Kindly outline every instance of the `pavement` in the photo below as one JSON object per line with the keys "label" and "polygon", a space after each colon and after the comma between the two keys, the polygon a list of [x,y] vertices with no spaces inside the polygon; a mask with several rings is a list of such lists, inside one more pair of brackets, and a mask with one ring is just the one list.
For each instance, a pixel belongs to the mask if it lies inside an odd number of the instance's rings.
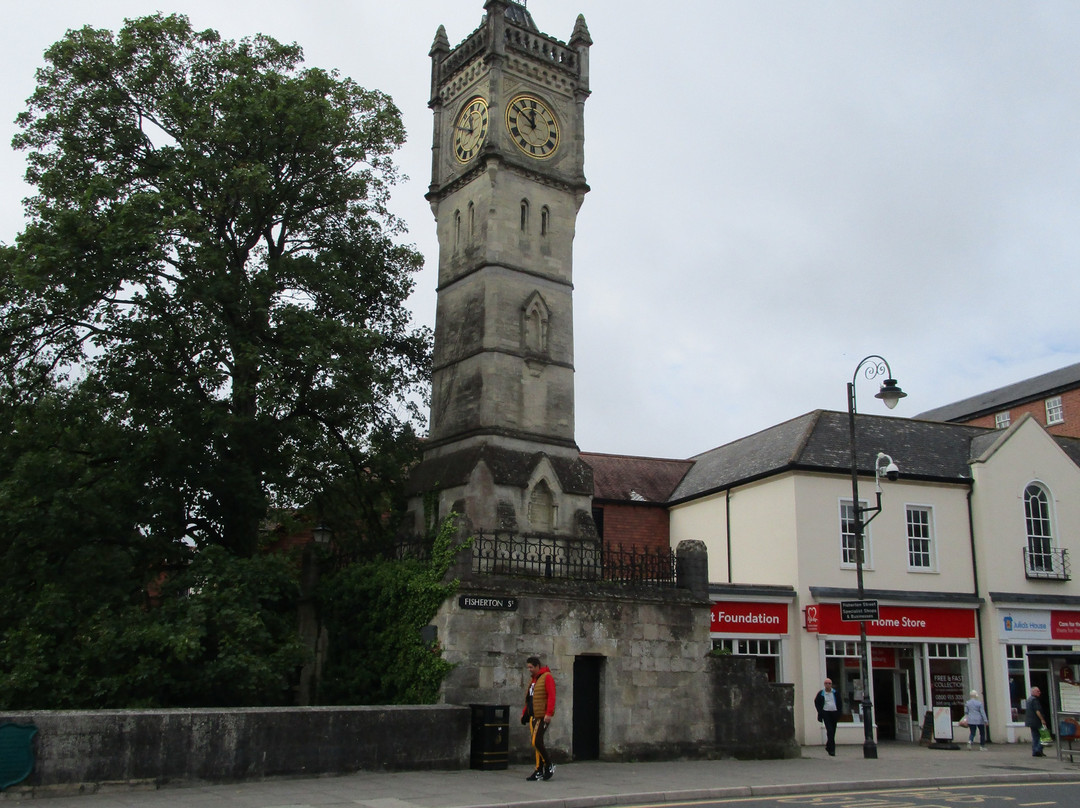
{"label": "pavement", "polygon": [[877,759],[865,759],[861,746],[839,746],[835,757],[828,757],[822,747],[803,747],[801,758],[765,761],[714,760],[637,763],[577,762],[558,765],[552,781],[525,782],[532,766],[516,765],[497,771],[362,772],[343,776],[279,779],[219,785],[103,785],[93,793],[74,794],[55,791],[35,795],[14,787],[0,796],[0,804],[33,804],[37,808],[320,808],[324,806],[363,806],[367,808],[589,808],[888,788],[903,789],[1020,782],[1080,782],[1080,753],[1074,763],[1058,760],[1053,747],[1047,747],[1047,758],[1032,758],[1028,744],[990,744],[985,752],[967,750],[966,743],[953,750],[898,743],[881,743]]}

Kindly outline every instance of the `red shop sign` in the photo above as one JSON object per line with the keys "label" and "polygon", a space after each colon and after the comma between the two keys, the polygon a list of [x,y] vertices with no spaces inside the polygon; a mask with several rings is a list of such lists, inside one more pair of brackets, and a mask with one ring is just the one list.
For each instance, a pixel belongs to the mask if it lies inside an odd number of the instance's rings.
{"label": "red shop sign", "polygon": [[[879,606],[880,620],[866,622],[867,635],[873,637],[908,637],[975,638],[975,612],[971,609],[952,609],[916,606]],[[823,634],[857,636],[860,632],[860,623],[853,621],[842,621],[839,603],[818,604],[818,616],[819,632]]]}
{"label": "red shop sign", "polygon": [[1051,610],[1051,638],[1062,640],[1080,640],[1080,612]]}
{"label": "red shop sign", "polygon": [[726,602],[717,602],[712,604],[711,617],[711,632],[725,634],[786,634],[788,630],[788,617],[789,605],[784,603]]}

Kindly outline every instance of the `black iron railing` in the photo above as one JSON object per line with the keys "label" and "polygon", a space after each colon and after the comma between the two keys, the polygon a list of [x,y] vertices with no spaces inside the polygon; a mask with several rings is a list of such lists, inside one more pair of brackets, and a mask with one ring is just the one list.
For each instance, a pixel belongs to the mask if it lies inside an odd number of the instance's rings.
{"label": "black iron railing", "polygon": [[1041,549],[1026,547],[1023,549],[1026,578],[1030,579],[1071,581],[1071,568],[1067,549]]}
{"label": "black iron railing", "polygon": [[604,545],[601,540],[589,541],[511,533],[477,534],[473,539],[473,572],[480,574],[502,574],[584,581],[604,581],[622,584],[655,587],[673,587],[677,586],[675,553],[668,548],[646,548],[618,545]]}

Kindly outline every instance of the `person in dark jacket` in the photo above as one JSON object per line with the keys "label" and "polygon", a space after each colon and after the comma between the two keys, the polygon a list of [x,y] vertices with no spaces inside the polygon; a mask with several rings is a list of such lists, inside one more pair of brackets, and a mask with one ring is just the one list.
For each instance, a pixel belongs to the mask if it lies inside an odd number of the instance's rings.
{"label": "person in dark jacket", "polygon": [[826,751],[831,756],[835,756],[835,734],[841,706],[838,693],[833,688],[832,679],[826,678],[823,683],[824,687],[816,696],[814,702],[817,713],[818,721],[824,724],[826,731]]}
{"label": "person in dark jacket", "polygon": [[1040,737],[1040,733],[1045,723],[1042,706],[1040,701],[1041,689],[1033,686],[1026,704],[1025,719],[1025,724],[1030,730],[1032,738],[1032,756],[1045,757]]}
{"label": "person in dark jacket", "polygon": [[530,781],[549,780],[553,777],[555,768],[550,759],[544,740],[545,733],[552,720],[555,707],[556,695],[555,680],[549,668],[542,665],[539,657],[533,656],[527,659],[527,668],[531,678],[526,694],[521,723],[530,727],[532,742],[536,755],[536,770],[526,779]]}

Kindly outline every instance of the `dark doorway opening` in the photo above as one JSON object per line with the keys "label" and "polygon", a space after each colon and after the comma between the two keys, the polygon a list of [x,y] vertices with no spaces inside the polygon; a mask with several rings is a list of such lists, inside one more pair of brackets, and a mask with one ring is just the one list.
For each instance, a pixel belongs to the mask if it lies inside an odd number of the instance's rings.
{"label": "dark doorway opening", "polygon": [[896,721],[895,672],[891,670],[874,670],[873,675],[873,696],[874,718],[877,725],[877,732],[878,740],[896,740]]}
{"label": "dark doorway opening", "polygon": [[597,760],[600,756],[600,688],[603,656],[577,656],[574,661],[573,678],[573,708],[572,755],[574,760]]}

